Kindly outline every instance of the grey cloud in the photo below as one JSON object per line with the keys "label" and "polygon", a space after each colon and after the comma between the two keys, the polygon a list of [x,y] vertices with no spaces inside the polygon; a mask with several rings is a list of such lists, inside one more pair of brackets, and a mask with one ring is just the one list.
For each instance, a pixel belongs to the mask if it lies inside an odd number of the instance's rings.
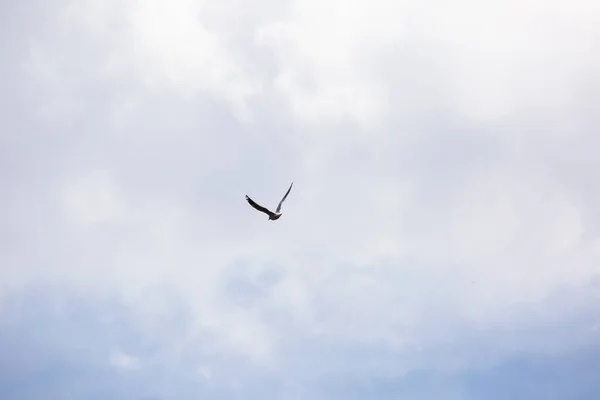
{"label": "grey cloud", "polygon": [[[202,395],[224,398],[244,394],[245,398],[295,398],[301,395],[322,398],[345,394],[353,399],[405,395],[418,398],[469,399],[484,396],[500,396],[500,392],[513,395],[554,392],[566,396],[580,394],[586,398],[594,393],[593,371],[597,371],[597,340],[591,329],[598,318],[598,306],[589,302],[597,293],[597,285],[584,288],[565,288],[546,301],[524,312],[521,321],[512,321],[493,330],[482,330],[472,327],[463,333],[444,323],[440,324],[441,335],[437,344],[408,350],[395,350],[375,343],[358,345],[333,338],[317,338],[290,328],[280,350],[287,357],[275,369],[257,367],[243,358],[213,352],[209,336],[197,341],[182,341],[195,318],[176,294],[166,301],[170,314],[156,315],[147,324],[140,320],[136,310],[117,298],[90,301],[76,293],[64,293],[39,288],[36,295],[16,296],[3,309],[1,344],[3,351],[1,390],[4,398],[40,398],[42,392],[60,398],[69,394],[81,398],[96,398],[102,395],[118,399],[151,396],[174,398]],[[141,366],[140,370],[120,371],[110,365],[109,356],[114,349],[121,349],[138,358]],[[209,380],[195,372],[203,365],[211,369]],[[567,318],[560,308],[580,311]],[[559,372],[559,381],[548,378]],[[557,342],[569,349],[558,350]],[[559,329],[548,329],[548,323]]]}

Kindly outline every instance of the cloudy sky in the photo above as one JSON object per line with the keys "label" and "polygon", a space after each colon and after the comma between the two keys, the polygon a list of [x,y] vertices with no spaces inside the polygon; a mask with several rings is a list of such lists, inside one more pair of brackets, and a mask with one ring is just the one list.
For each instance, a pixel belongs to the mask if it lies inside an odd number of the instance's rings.
{"label": "cloudy sky", "polygon": [[[414,1],[396,0],[180,0],[14,0],[0,5],[0,105],[0,180],[0,396],[3,400],[92,399],[174,400],[195,399],[413,399],[417,400],[526,399],[597,399],[600,394],[600,162],[600,3],[595,0]],[[273,208],[294,180],[280,220],[272,222],[245,203],[244,195]]]}

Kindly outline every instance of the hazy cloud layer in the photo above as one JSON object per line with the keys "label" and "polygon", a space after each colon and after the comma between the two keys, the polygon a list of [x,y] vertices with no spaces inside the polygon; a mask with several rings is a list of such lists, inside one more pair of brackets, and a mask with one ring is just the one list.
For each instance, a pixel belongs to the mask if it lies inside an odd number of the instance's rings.
{"label": "hazy cloud layer", "polygon": [[[600,164],[597,160],[600,90],[600,5],[593,1],[454,2],[262,0],[249,5],[241,1],[27,1],[6,5],[1,16],[3,132],[0,136],[0,176],[5,187],[0,232],[0,329],[2,398],[97,398],[182,399],[203,396],[222,398],[410,398],[421,399],[524,398],[594,398],[600,388],[586,373],[599,372]],[[274,207],[292,180],[295,184],[278,222],[271,222],[248,206],[243,194]]]}

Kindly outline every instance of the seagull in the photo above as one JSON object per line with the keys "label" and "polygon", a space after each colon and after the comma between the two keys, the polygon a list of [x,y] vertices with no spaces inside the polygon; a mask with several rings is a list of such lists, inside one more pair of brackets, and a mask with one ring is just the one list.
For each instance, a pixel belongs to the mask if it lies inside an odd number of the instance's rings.
{"label": "seagull", "polygon": [[283,203],[290,192],[293,185],[293,181],[289,188],[284,196],[279,203],[277,207],[275,212],[273,212],[255,202],[247,195],[245,197],[247,201],[251,206],[257,210],[265,213],[269,216],[268,220],[276,220],[280,218],[282,214],[280,211]]}

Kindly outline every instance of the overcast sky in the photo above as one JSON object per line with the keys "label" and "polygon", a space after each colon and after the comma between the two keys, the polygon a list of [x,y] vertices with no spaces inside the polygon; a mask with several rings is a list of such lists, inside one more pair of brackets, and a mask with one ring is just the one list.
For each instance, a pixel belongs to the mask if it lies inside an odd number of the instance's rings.
{"label": "overcast sky", "polygon": [[[94,399],[174,400],[195,399],[413,399],[417,400],[536,399],[599,399],[600,388],[600,3],[596,0],[415,1],[393,0],[12,0],[0,5],[0,183],[0,396],[3,400]],[[294,186],[283,207],[283,216],[274,223],[245,203],[244,194],[273,209],[293,180]]]}

